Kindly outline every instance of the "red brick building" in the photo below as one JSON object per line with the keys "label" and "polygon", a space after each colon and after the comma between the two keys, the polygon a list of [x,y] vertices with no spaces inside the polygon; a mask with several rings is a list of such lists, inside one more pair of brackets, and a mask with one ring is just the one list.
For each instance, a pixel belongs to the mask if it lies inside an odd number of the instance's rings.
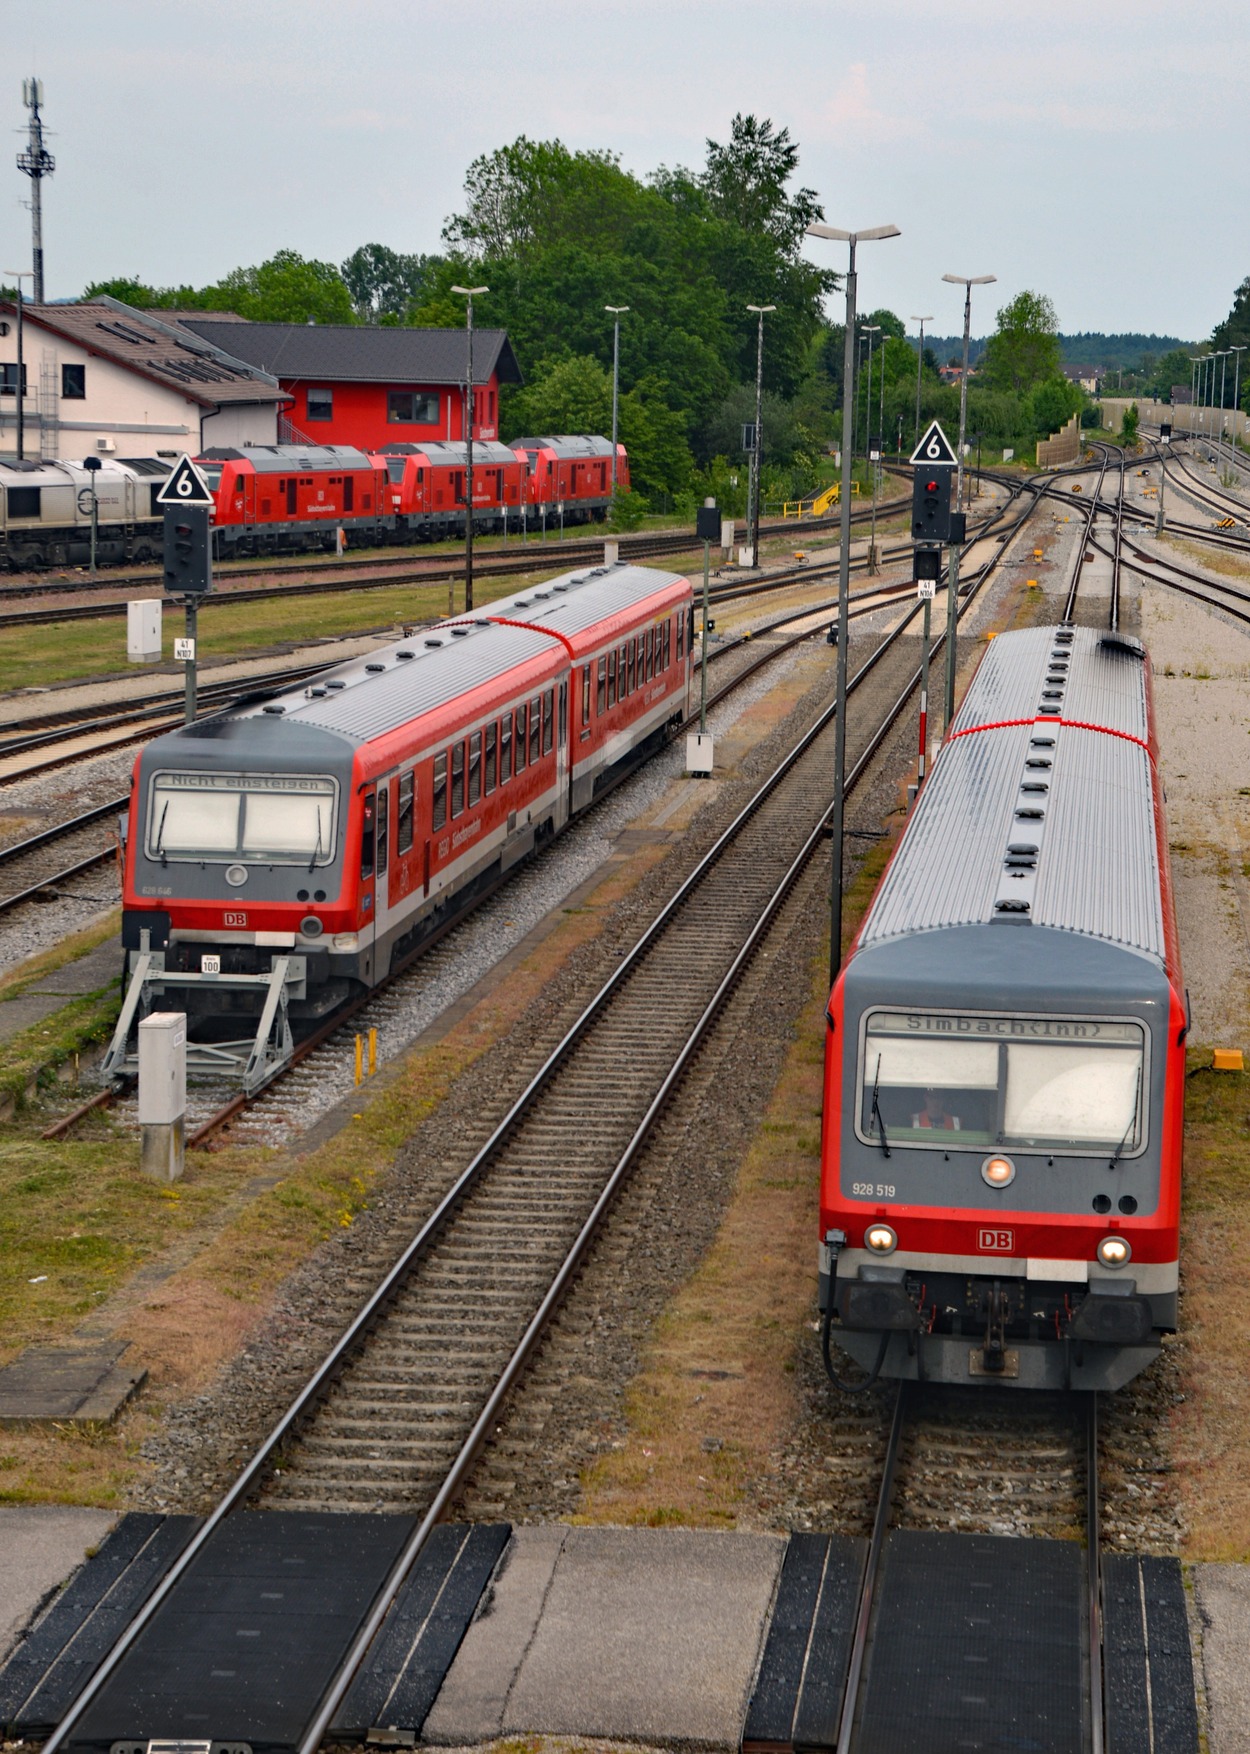
{"label": "red brick building", "polygon": [[[345,444],[372,451],[389,443],[463,439],[467,341],[465,330],[241,322],[207,314],[179,313],[178,323],[221,351],[276,378],[290,399],[280,437],[322,444]],[[474,329],[474,437],[489,441],[498,437],[498,401],[500,384],[521,382],[521,373],[504,329]]]}

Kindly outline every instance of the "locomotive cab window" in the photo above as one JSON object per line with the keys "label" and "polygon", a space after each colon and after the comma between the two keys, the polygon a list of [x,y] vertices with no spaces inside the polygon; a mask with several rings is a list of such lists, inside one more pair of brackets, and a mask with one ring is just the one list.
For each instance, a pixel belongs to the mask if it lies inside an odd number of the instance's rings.
{"label": "locomotive cab window", "polygon": [[334,858],[337,810],[337,783],[323,776],[160,772],[153,776],[149,793],[145,845],[147,857],[162,862],[232,863],[236,861],[314,866],[327,864]]}
{"label": "locomotive cab window", "polygon": [[857,1135],[866,1143],[950,1148],[954,1144],[1073,1155],[1103,1154],[1134,1155],[1145,1146],[1146,1033],[1139,1022],[1090,1019],[875,1012],[866,1019],[860,1065]]}

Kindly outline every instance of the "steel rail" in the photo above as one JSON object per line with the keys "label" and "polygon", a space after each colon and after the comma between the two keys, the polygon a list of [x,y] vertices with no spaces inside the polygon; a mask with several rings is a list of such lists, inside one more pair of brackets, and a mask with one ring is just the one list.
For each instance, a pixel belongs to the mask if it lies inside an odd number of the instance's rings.
{"label": "steel rail", "polygon": [[[1106,470],[1108,458],[1104,447],[1099,447],[1101,458],[1097,482],[1094,491],[1083,508],[1086,512],[1085,531],[1081,538],[1061,619],[1064,625],[1072,621],[1084,566],[1087,548],[1093,539],[1093,527]],[[1083,472],[1090,473],[1088,464]]]}
{"label": "steel rail", "polygon": [[1098,1461],[1098,1392],[1090,1391],[1086,1398],[1086,1535],[1087,1542],[1086,1601],[1090,1705],[1091,1754],[1105,1754],[1105,1691],[1103,1659],[1101,1549]]}
{"label": "steel rail", "polygon": [[897,1388],[881,1481],[860,1591],[836,1744],[836,1754],[850,1754],[885,1537],[893,1504],[895,1478],[902,1437],[911,1399],[910,1385],[900,1379]]}

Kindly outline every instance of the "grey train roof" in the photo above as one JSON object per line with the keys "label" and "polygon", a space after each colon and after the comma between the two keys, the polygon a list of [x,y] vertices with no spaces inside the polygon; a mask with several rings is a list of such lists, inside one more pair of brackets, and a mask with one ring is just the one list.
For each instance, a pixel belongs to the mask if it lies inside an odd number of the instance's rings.
{"label": "grey train roof", "polygon": [[547,435],[549,436],[518,438],[508,442],[513,450],[551,449],[560,459],[590,459],[611,458],[612,448],[610,440],[598,435]]}
{"label": "grey train roof", "polygon": [[243,449],[230,447],[210,448],[200,454],[200,461],[236,460],[249,462],[257,474],[297,474],[304,470],[370,470],[377,467],[365,453],[352,446],[311,445],[302,447],[264,446],[249,446]]}
{"label": "grey train roof", "polygon": [[[1069,643],[1056,642],[1056,629],[1043,628],[1002,635],[987,650],[864,923],[859,942],[862,950],[906,934],[989,923],[1046,927],[1103,940],[1166,961],[1154,809],[1155,778],[1149,752],[1144,652],[1137,643],[1075,628]],[[1064,677],[1052,666],[1054,652],[1070,655]],[[1053,739],[1053,747],[1039,747],[1037,739]],[[1027,765],[1048,759],[1050,768]]]}
{"label": "grey train roof", "polygon": [[[414,719],[438,709],[516,665],[542,655],[564,655],[564,647],[539,629],[546,625],[568,638],[637,603],[681,576],[626,564],[563,575],[536,588],[484,606],[478,618],[440,623],[319,674],[312,682],[251,704],[230,717],[236,720],[267,718],[275,731],[288,724],[308,725],[360,742],[387,734]],[[536,623],[540,627],[509,627],[487,618],[499,616]]]}
{"label": "grey train roof", "polygon": [[[456,466],[467,466],[467,443],[463,441],[445,441],[382,443],[376,447],[378,454],[392,456],[427,456],[432,463]],[[510,447],[491,441],[474,439],[474,465],[493,466],[499,464],[516,465],[516,454]]]}

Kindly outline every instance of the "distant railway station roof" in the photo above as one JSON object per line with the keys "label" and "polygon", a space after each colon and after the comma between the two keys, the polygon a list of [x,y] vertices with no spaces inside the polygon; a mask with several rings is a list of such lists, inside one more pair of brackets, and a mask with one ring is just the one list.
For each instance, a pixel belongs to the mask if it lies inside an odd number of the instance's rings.
{"label": "distant railway station roof", "polygon": [[[178,313],[178,326],[278,378],[329,382],[375,382],[458,385],[464,382],[467,359],[467,339],[465,329],[243,322],[215,313]],[[504,329],[474,328],[474,383],[487,384],[493,376],[503,383],[521,383],[521,372]]]}

